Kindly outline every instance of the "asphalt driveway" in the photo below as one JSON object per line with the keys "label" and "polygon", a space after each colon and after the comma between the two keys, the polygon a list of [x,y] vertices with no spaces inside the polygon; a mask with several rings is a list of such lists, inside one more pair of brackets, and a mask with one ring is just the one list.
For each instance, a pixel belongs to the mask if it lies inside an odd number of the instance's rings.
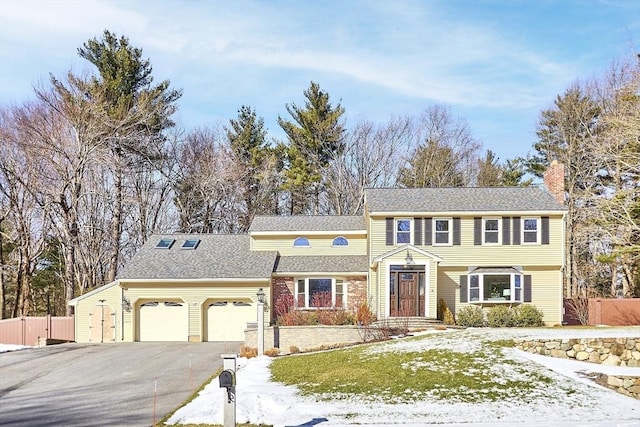
{"label": "asphalt driveway", "polygon": [[108,344],[66,344],[4,353],[0,354],[0,426],[150,426],[175,409],[222,365],[221,353],[237,353],[241,343],[112,343]]}

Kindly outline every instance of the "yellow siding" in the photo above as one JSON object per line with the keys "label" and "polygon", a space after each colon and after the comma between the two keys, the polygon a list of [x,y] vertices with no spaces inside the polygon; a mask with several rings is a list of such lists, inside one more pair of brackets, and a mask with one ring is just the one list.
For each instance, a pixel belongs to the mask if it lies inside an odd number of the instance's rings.
{"label": "yellow siding", "polygon": [[124,341],[134,341],[136,337],[136,312],[142,303],[157,300],[172,300],[183,301],[188,305],[189,327],[189,338],[193,341],[198,341],[202,339],[204,330],[204,305],[209,300],[247,300],[256,301],[258,288],[262,287],[266,295],[267,301],[270,301],[270,291],[268,283],[261,284],[251,283],[223,283],[219,284],[188,282],[178,284],[164,283],[128,283],[122,282],[121,286],[126,288],[123,295],[130,304],[130,310],[122,311],[121,287],[115,286],[79,301],[76,308],[76,342],[89,342],[89,312],[93,309],[100,299],[105,299],[108,304],[116,310],[116,341],[123,340],[122,334],[124,328]]}
{"label": "yellow siding", "polygon": [[121,288],[116,285],[108,287],[104,290],[89,296],[79,301],[75,308],[75,334],[76,342],[91,342],[91,316],[90,314],[97,305],[101,304],[100,300],[105,300],[104,304],[115,311],[115,342],[122,340],[122,316],[121,293]]}
{"label": "yellow siding", "polygon": [[[549,225],[550,245],[500,245],[490,246],[474,245],[473,239],[474,231],[473,217],[461,217],[461,245],[451,246],[432,246],[418,245],[418,247],[443,259],[440,266],[511,266],[518,265],[557,266],[561,265],[563,246],[562,240],[563,232],[563,225],[562,216],[550,217]],[[397,246],[385,246],[385,218],[372,218],[371,223],[371,234],[370,243],[371,257],[374,258],[395,248]]]}
{"label": "yellow siding", "polygon": [[217,285],[194,283],[182,283],[178,285],[149,283],[145,284],[126,285],[130,288],[126,292],[127,297],[137,302],[136,306],[145,301],[161,298],[179,298],[189,305],[189,336],[192,341],[202,340],[203,336],[205,302],[210,299],[228,300],[239,299],[257,300],[256,293],[261,286],[264,290],[267,298],[270,298],[268,284],[260,285],[245,283],[222,284]]}
{"label": "yellow siding", "polygon": [[332,246],[333,240],[339,235],[321,236],[308,236],[300,235],[309,239],[310,247],[293,247],[293,242],[297,236],[251,236],[251,249],[258,251],[279,251],[282,256],[305,255],[366,255],[367,240],[365,234],[355,236],[345,236],[349,242],[349,246]]}
{"label": "yellow siding", "polygon": [[[559,325],[562,321],[562,272],[558,269],[544,269],[546,268],[524,266],[523,274],[532,276],[532,300],[529,304],[533,305],[542,311],[544,315],[543,320],[547,325]],[[479,305],[487,312],[494,304],[469,304],[460,302],[460,276],[468,274],[466,270],[456,269],[440,269],[438,276],[438,296],[444,298],[454,315],[461,307],[469,305]]]}

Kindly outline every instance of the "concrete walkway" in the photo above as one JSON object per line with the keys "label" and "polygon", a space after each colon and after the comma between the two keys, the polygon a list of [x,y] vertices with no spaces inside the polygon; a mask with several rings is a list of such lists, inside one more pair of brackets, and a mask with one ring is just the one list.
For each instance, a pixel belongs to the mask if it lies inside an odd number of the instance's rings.
{"label": "concrete walkway", "polygon": [[218,369],[222,367],[221,353],[236,353],[242,343],[157,343],[68,344],[0,353],[0,426],[150,426],[175,409]]}

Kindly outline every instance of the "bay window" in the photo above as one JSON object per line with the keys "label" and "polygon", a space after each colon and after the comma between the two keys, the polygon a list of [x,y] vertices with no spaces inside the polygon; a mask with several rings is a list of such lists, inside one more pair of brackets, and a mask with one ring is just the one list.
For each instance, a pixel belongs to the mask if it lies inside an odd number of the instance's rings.
{"label": "bay window", "polygon": [[[481,273],[477,274],[469,274],[468,279],[468,302],[506,303],[517,302],[523,302],[523,275],[518,273],[500,274]],[[467,291],[465,288],[461,292]]]}

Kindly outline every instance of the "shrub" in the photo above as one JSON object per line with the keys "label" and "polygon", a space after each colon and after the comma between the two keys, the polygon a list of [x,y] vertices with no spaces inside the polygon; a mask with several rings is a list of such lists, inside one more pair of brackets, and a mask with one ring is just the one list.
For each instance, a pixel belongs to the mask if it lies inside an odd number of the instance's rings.
{"label": "shrub", "polygon": [[510,307],[503,305],[496,305],[489,310],[487,314],[487,323],[489,327],[511,327],[516,326],[516,314],[514,309]]}
{"label": "shrub", "polygon": [[274,304],[273,310],[276,318],[276,323],[280,325],[286,325],[283,320],[287,315],[293,311],[295,307],[295,303],[294,298],[291,294],[281,294],[275,299]]}
{"label": "shrub", "polygon": [[271,357],[275,357],[279,355],[280,354],[280,350],[277,348],[272,348],[264,351],[264,354],[267,356]]}
{"label": "shrub", "polygon": [[319,324],[318,319],[317,313],[314,311],[293,310],[281,316],[278,320],[278,324],[282,326],[306,326],[315,325]]}
{"label": "shrub", "polygon": [[239,354],[240,358],[241,357],[249,358],[256,357],[258,352],[257,348],[253,348],[246,346],[241,346]]}
{"label": "shrub", "polygon": [[477,306],[473,305],[469,305],[461,308],[457,313],[457,324],[461,326],[472,327],[481,327],[485,325],[484,314],[481,308]]}
{"label": "shrub", "polygon": [[449,308],[448,307],[444,299],[440,298],[438,301],[437,312],[437,319],[443,321],[444,319],[445,310]]}
{"label": "shrub", "polygon": [[524,327],[544,326],[543,317],[543,312],[533,305],[527,304],[523,304],[515,309],[515,322],[516,326]]}
{"label": "shrub", "polygon": [[448,305],[445,309],[443,316],[443,321],[445,325],[454,325],[455,323],[455,319],[453,314],[449,308]]}
{"label": "shrub", "polygon": [[356,314],[356,321],[358,325],[367,326],[371,324],[375,319],[375,317],[372,312],[367,301],[363,300],[358,306]]}
{"label": "shrub", "polygon": [[296,346],[290,346],[289,350],[291,354],[296,354],[300,352],[300,349]]}

